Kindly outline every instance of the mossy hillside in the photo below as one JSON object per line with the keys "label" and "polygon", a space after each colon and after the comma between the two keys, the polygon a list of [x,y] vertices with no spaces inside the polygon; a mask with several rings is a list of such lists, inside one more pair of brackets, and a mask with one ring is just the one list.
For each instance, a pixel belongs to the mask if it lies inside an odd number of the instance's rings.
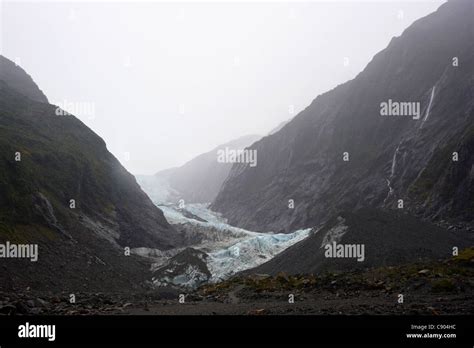
{"label": "mossy hillside", "polygon": [[[73,115],[56,115],[56,106],[32,101],[3,86],[0,95],[0,220],[4,225],[14,228],[17,224],[30,225],[48,225],[45,221],[44,212],[38,212],[38,197],[46,197],[53,209],[54,218],[67,230],[78,224],[79,215],[85,215],[94,221],[118,225],[121,233],[121,242],[132,247],[145,245],[169,248],[174,244],[173,230],[164,218],[163,214],[148,198],[139,187],[134,177],[125,170],[114,156],[108,152],[104,141]],[[15,155],[18,151],[21,155],[21,161],[15,161]],[[75,202],[75,209],[71,209],[70,202],[73,198]]]}
{"label": "mossy hillside", "polygon": [[2,242],[7,241],[11,243],[20,244],[27,244],[33,242],[38,242],[40,241],[49,242],[58,240],[58,236],[57,232],[52,229],[39,224],[33,224],[25,225],[17,224],[12,226],[4,223],[0,223],[0,236]]}
{"label": "mossy hillside", "polygon": [[[464,178],[469,178],[469,173],[472,165],[474,149],[474,125],[465,131],[461,137],[454,137],[443,147],[435,150],[427,165],[417,179],[410,186],[408,190],[409,195],[416,201],[420,201],[425,203],[429,203],[435,199],[435,195],[441,197],[444,201],[449,202],[453,196],[453,192],[464,190],[465,201],[458,201],[452,202],[453,206],[449,208],[448,212],[450,216],[464,215],[474,217],[474,200],[467,182],[464,189],[461,185]],[[454,151],[458,153],[458,161],[452,161]]]}
{"label": "mossy hillside", "polygon": [[[18,222],[24,222],[33,220],[31,210],[32,194],[40,192],[53,202],[54,207],[60,211],[69,208],[70,199],[74,199],[76,203],[76,209],[81,210],[88,214],[101,215],[106,215],[111,211],[104,208],[111,206],[109,198],[113,191],[108,184],[105,167],[92,156],[87,158],[86,151],[73,136],[64,135],[60,141],[48,140],[38,141],[37,130],[30,130],[16,131],[2,125],[0,129],[0,158],[2,170],[0,177],[0,181],[2,197],[2,208],[0,213],[3,219]],[[21,161],[15,161],[15,152],[21,153]]]}

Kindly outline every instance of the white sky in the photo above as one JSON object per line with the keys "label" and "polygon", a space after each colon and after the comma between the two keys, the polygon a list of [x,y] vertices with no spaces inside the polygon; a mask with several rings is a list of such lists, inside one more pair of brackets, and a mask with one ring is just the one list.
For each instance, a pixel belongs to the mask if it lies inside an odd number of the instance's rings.
{"label": "white sky", "polygon": [[[407,1],[245,2],[215,1],[211,2],[93,1],[82,2],[52,1],[17,2],[1,0],[0,53],[23,67],[34,79],[53,104],[74,103],[78,108],[93,107],[93,116],[83,110],[75,114],[106,141],[108,149],[134,174],[150,174],[162,169],[178,165],[218,145],[247,134],[265,134],[281,122],[293,116],[304,108],[318,95],[352,78],[365,67],[375,53],[386,47],[393,36],[397,36],[415,20],[436,10],[444,0]],[[292,104],[296,113],[290,114]],[[346,56],[349,64],[344,64]]]}

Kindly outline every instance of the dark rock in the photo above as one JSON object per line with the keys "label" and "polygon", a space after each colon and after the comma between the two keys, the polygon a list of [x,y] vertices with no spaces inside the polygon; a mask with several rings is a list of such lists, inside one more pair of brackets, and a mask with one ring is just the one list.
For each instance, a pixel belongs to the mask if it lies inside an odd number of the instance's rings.
{"label": "dark rock", "polygon": [[7,304],[0,307],[0,312],[1,314],[12,315],[16,313],[17,311],[17,307],[11,304]]}
{"label": "dark rock", "polygon": [[23,302],[20,301],[15,304],[17,312],[17,313],[22,314],[29,314],[31,312],[31,308],[27,306],[24,302]]}
{"label": "dark rock", "polygon": [[[279,131],[256,142],[248,148],[258,152],[258,163],[256,167],[243,164],[235,164],[211,207],[228,218],[230,224],[256,231],[288,231],[316,226],[340,211],[356,210],[363,207],[397,209],[397,199],[404,199],[404,209],[427,219],[463,222],[462,226],[473,224],[472,206],[474,189],[471,169],[474,162],[474,91],[472,87],[474,72],[474,42],[472,26],[473,2],[469,0],[448,1],[434,13],[416,21],[399,37],[392,39],[387,48],[377,54],[357,77],[319,96]],[[417,121],[411,117],[381,116],[380,103],[389,100],[420,101],[420,117]],[[457,67],[452,67],[453,51],[464,62]],[[454,150],[459,153],[459,160],[456,164],[450,159]],[[296,209],[288,209],[288,199],[294,199]],[[349,152],[349,161],[343,161],[343,152]],[[424,121],[429,103],[430,107],[429,118]]]}
{"label": "dark rock", "polygon": [[36,306],[42,307],[46,307],[50,305],[49,302],[46,301],[40,298],[36,298]]}

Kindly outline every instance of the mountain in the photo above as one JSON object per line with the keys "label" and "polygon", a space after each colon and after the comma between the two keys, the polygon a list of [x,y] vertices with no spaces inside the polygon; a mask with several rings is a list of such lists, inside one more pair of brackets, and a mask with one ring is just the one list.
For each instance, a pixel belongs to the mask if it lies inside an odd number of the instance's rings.
{"label": "mountain", "polygon": [[232,150],[240,150],[250,145],[262,137],[255,135],[247,135],[234,140],[219,146],[210,151],[196,157],[179,167],[164,170],[159,172],[152,176],[138,175],[137,179],[142,187],[148,194],[155,203],[176,202],[181,199],[188,203],[207,203],[213,200],[227,177],[229,172],[232,167],[232,163],[223,163],[218,161],[218,151],[228,148]]}
{"label": "mountain", "polygon": [[[353,79],[318,97],[279,131],[256,142],[250,148],[258,152],[258,165],[236,164],[210,207],[228,219],[230,224],[253,230],[287,231],[319,225],[340,212],[364,208],[395,209],[402,203],[404,211],[423,219],[453,225],[460,223],[472,229],[474,213],[474,31],[474,2],[467,0],[452,0],[442,5],[436,12],[416,21],[398,37],[392,39],[387,48],[376,55],[363,71]],[[289,208],[290,200],[294,200],[294,209]],[[385,115],[389,103],[391,115]]]}
{"label": "mountain", "polygon": [[48,99],[33,80],[22,68],[3,56],[0,56],[0,80],[8,84],[9,87],[15,91],[35,101],[44,103],[48,103]]}
{"label": "mountain", "polygon": [[[415,262],[448,258],[453,256],[453,246],[460,250],[470,245],[473,241],[468,239],[465,233],[458,231],[450,231],[413,217],[398,211],[385,211],[367,208],[363,208],[354,212],[344,212],[332,218],[309,237],[287,249],[264,264],[245,273],[259,273],[275,275],[281,272],[289,274],[319,274],[324,271],[345,271],[353,269],[362,269],[374,267],[392,266]],[[332,245],[333,241],[340,245],[364,245],[363,257],[344,257],[331,258],[326,256],[326,244]]]}
{"label": "mountain", "polygon": [[0,277],[0,288],[30,287],[37,289],[59,289],[84,290],[93,288],[106,289],[130,289],[144,283],[149,266],[139,257],[125,255],[125,248],[145,247],[165,250],[179,246],[182,237],[168,224],[161,210],[157,208],[140,188],[135,179],[107,149],[104,141],[73,115],[57,116],[57,107],[50,104],[28,75],[21,69],[2,56],[2,67],[7,67],[11,71],[2,70],[0,84],[0,243],[38,244],[39,254],[37,263],[22,259],[5,259]]}
{"label": "mountain", "polygon": [[270,135],[277,133],[280,130],[287,124],[292,120],[290,119],[288,120],[286,120],[281,122],[274,128],[267,134]]}

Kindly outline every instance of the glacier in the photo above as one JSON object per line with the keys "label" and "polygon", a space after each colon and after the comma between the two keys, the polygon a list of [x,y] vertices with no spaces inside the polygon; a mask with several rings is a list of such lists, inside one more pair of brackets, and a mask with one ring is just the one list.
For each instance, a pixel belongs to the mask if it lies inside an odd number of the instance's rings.
{"label": "glacier", "polygon": [[276,255],[296,243],[306,238],[310,234],[311,228],[299,230],[288,234],[261,234],[255,233],[244,240],[236,243],[224,249],[209,253],[208,268],[212,275],[210,282],[217,282],[226,279],[234,274],[244,270],[254,268],[268,261]]}
{"label": "glacier", "polygon": [[[208,209],[208,204],[188,204],[182,209],[172,204],[157,204],[170,224],[178,225],[183,229],[199,236],[199,241],[186,247],[206,253],[207,257],[203,259],[211,276],[204,279],[202,271],[197,271],[196,265],[184,265],[182,273],[176,274],[176,261],[170,262],[167,271],[167,261],[163,259],[163,253],[158,253],[141,249],[137,253],[150,256],[157,254],[156,262],[152,265],[152,269],[160,269],[161,274],[172,274],[174,275],[160,278],[154,278],[153,283],[158,286],[171,283],[180,286],[195,287],[206,282],[214,283],[224,280],[239,272],[256,267],[268,261],[284,250],[309,236],[312,230],[311,228],[297,230],[291,233],[255,232],[236,227],[228,224],[226,219],[220,215]],[[167,253],[169,255],[178,255],[183,249]]]}

